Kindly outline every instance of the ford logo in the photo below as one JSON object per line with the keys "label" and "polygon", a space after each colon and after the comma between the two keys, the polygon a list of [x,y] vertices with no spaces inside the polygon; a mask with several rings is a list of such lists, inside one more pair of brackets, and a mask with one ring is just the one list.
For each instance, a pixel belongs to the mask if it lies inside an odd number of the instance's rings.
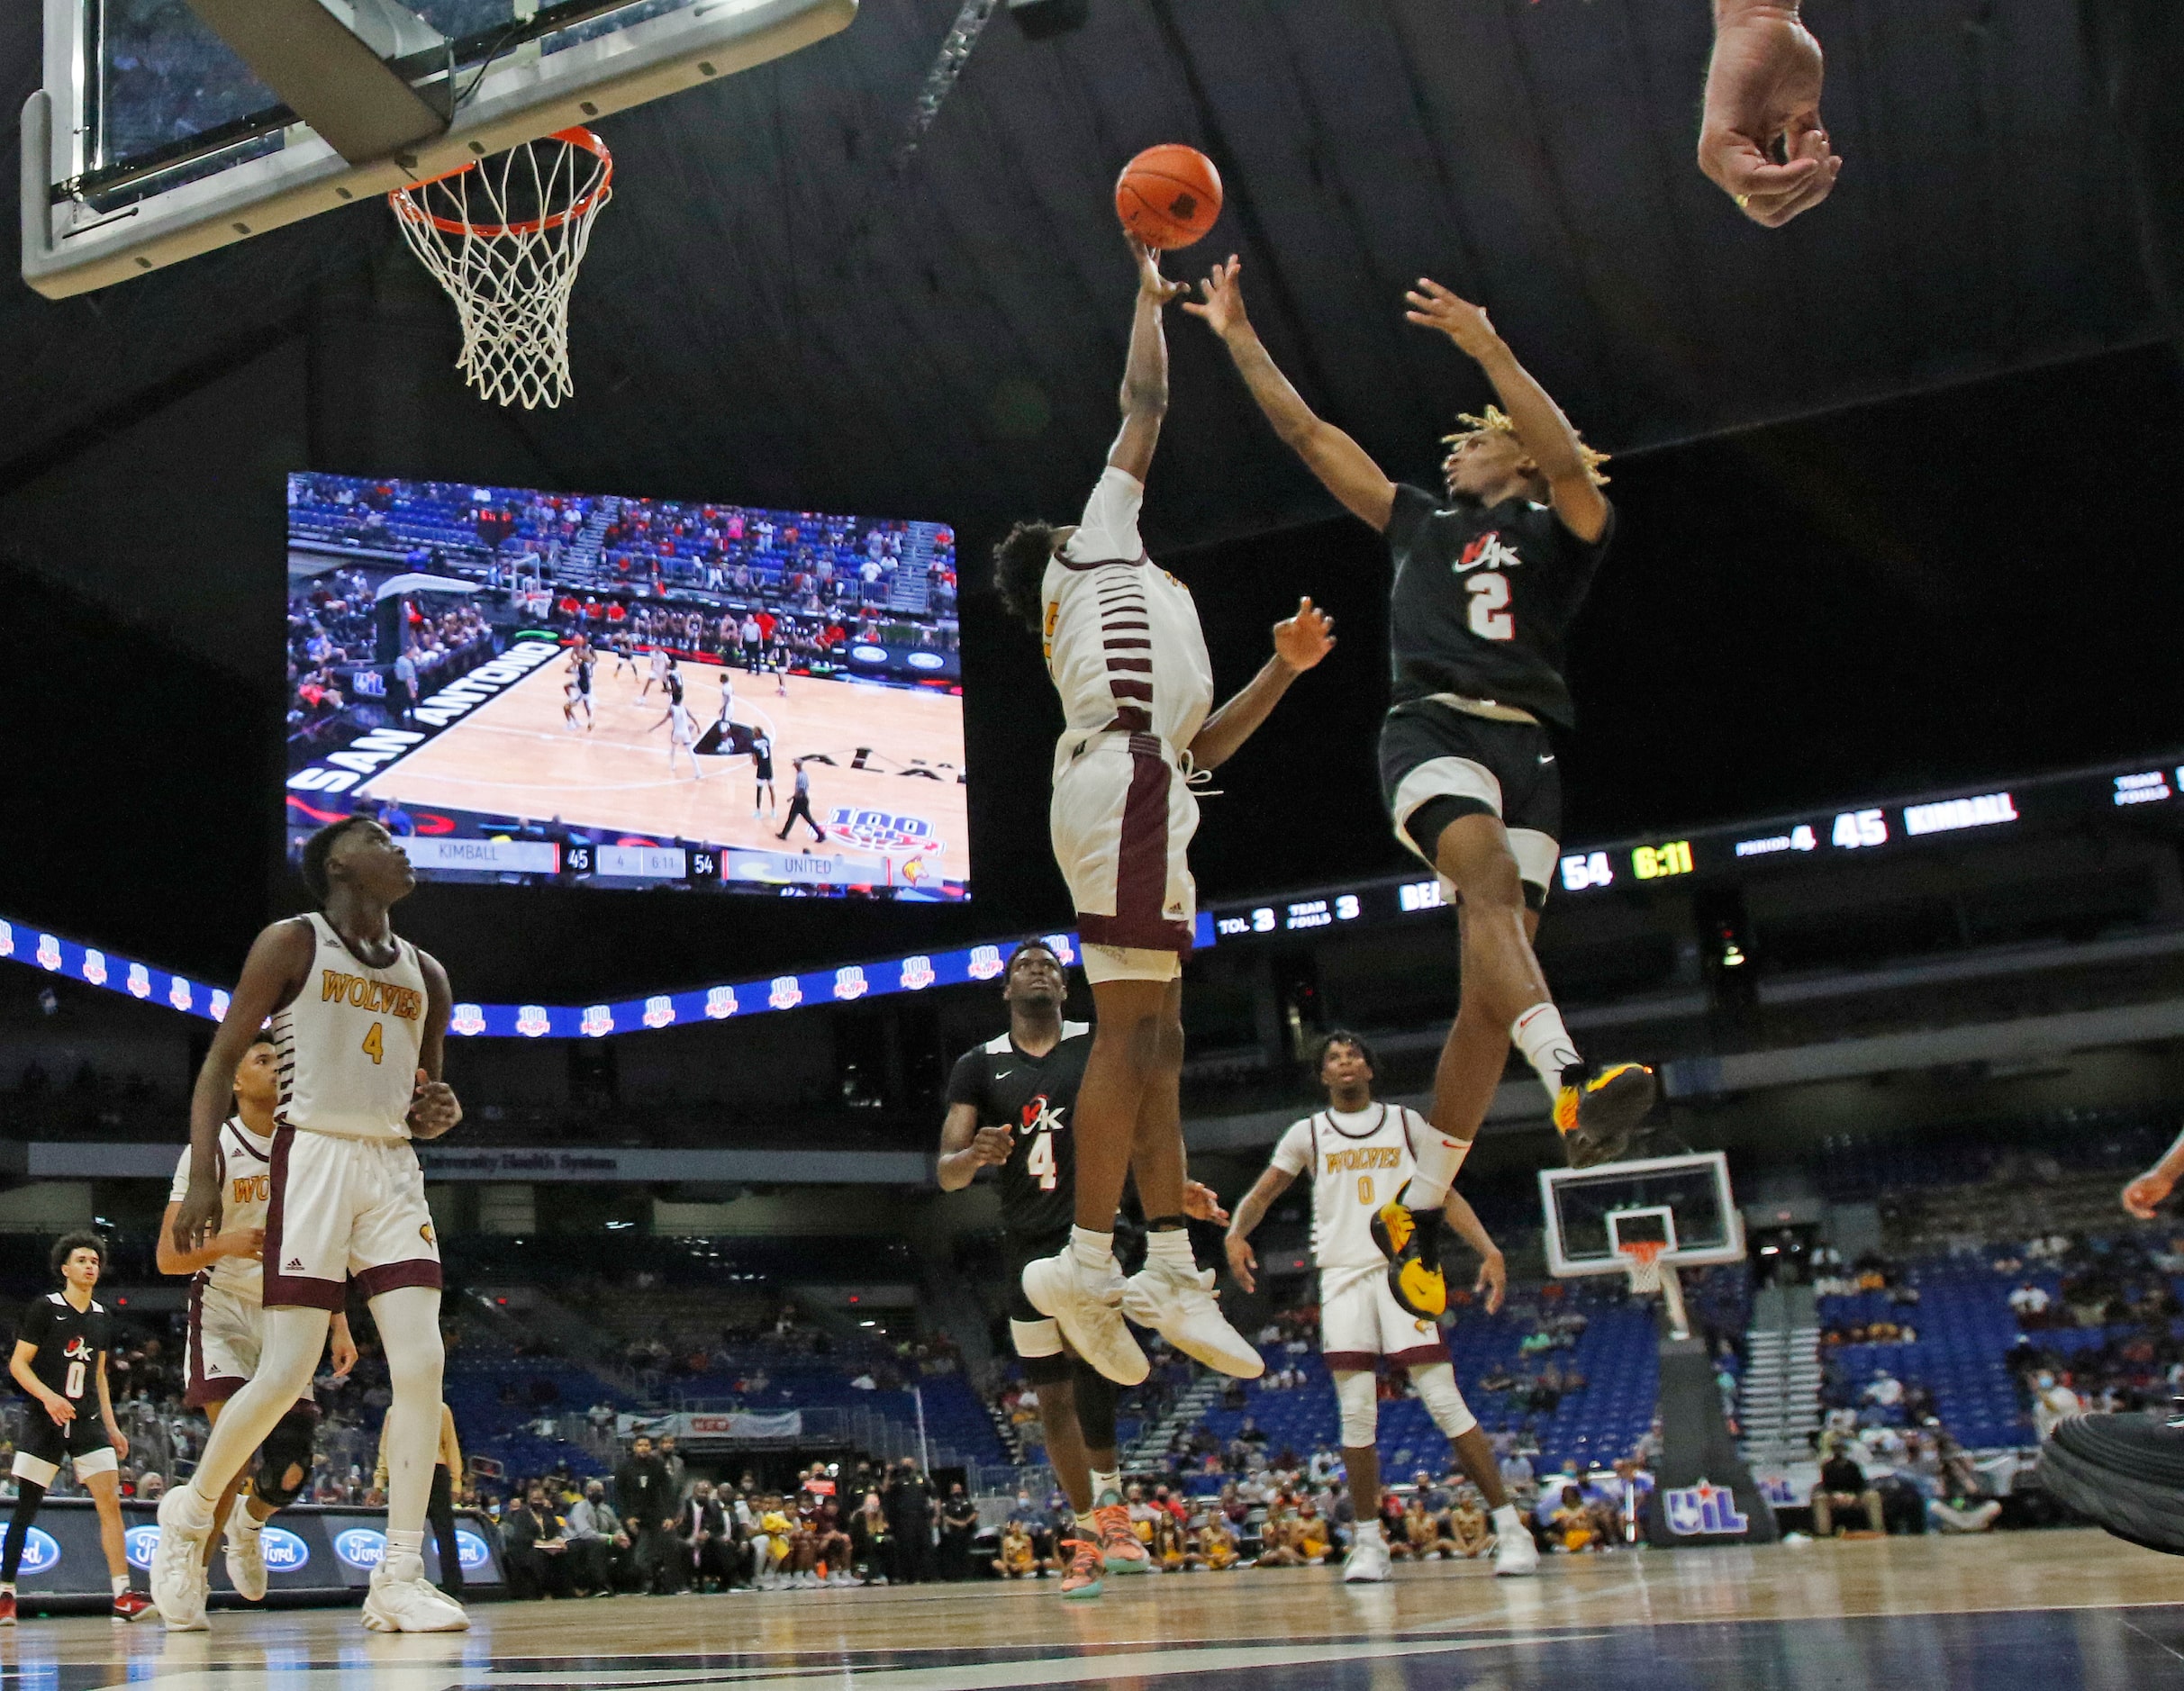
{"label": "ford logo", "polygon": [[888,655],[884,649],[875,646],[861,644],[850,647],[850,656],[858,662],[867,664],[879,664],[886,661]]}
{"label": "ford logo", "polygon": [[[58,1542],[45,1532],[33,1526],[29,1529],[25,1537],[20,1573],[24,1576],[49,1573],[61,1562],[62,1553]],[[149,1565],[148,1554],[145,1562],[138,1565]],[[131,1545],[131,1560],[135,1560]]]}
{"label": "ford logo", "polygon": [[367,1570],[376,1569],[383,1558],[385,1542],[384,1532],[366,1527],[354,1527],[342,1532],[334,1536],[333,1544],[338,1559],[351,1567]]}
{"label": "ford logo", "polygon": [[945,665],[943,659],[936,654],[923,651],[913,651],[907,656],[907,663],[912,667],[928,671],[942,669]]}
{"label": "ford logo", "polygon": [[[124,1535],[126,1559],[134,1567],[148,1569],[151,1567],[161,1530],[157,1524],[143,1524],[128,1529]],[[54,1559],[58,1562],[59,1551],[55,1549]]]}
{"label": "ford logo", "polygon": [[310,1551],[304,1540],[298,1535],[278,1526],[267,1525],[262,1529],[261,1539],[265,1564],[269,1573],[286,1573],[299,1571],[306,1568],[310,1560]]}
{"label": "ford logo", "polygon": [[476,1533],[458,1527],[457,1533],[458,1561],[465,1571],[488,1568],[490,1560],[488,1546],[484,1539]]}

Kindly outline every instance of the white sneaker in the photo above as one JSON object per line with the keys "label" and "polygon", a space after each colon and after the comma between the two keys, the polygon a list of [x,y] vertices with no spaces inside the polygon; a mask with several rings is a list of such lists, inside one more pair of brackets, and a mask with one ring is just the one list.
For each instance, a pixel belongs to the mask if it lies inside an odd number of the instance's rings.
{"label": "white sneaker", "polygon": [[162,1496],[158,1513],[159,1533],[149,1575],[151,1598],[170,1631],[203,1631],[208,1585],[204,1568],[204,1551],[213,1526],[213,1508],[190,1485],[177,1485]]}
{"label": "white sneaker", "polygon": [[1360,1536],[1345,1560],[1342,1578],[1345,1583],[1376,1583],[1387,1581],[1391,1577],[1391,1558],[1384,1540],[1378,1536],[1367,1538]]}
{"label": "white sneaker", "polygon": [[[1210,1290],[1215,1278],[1211,1271],[1199,1271],[1149,1260],[1145,1269],[1127,1281],[1121,1307],[1132,1320],[1157,1331],[1169,1344],[1209,1366],[1237,1379],[1255,1379],[1264,1372],[1265,1361],[1256,1348],[1234,1329],[1219,1310]],[[1027,1293],[1031,1270],[1026,1270]]]}
{"label": "white sneaker", "polygon": [[1121,1307],[1127,1283],[1117,1269],[1100,1275],[1083,1265],[1067,1245],[1056,1255],[1030,1261],[1021,1272],[1021,1285],[1027,1299],[1042,1314],[1055,1319],[1072,1348],[1107,1379],[1125,1387],[1142,1383],[1149,1374],[1149,1362],[1123,1320]]}
{"label": "white sneaker", "polygon": [[409,1568],[392,1570],[385,1560],[373,1573],[361,1616],[367,1629],[381,1632],[429,1632],[468,1630],[469,1622],[463,1609],[423,1578],[421,1561],[412,1558]]}
{"label": "white sneaker", "polygon": [[1500,1577],[1520,1577],[1536,1574],[1540,1562],[1539,1552],[1531,1533],[1520,1522],[1511,1523],[1497,1519],[1497,1543],[1494,1559],[1496,1575]]}
{"label": "white sneaker", "polygon": [[268,1576],[263,1551],[263,1524],[250,1515],[243,1501],[239,1498],[231,1515],[224,1535],[224,1556],[228,1576],[239,1595],[252,1602],[263,1601],[268,1590]]}

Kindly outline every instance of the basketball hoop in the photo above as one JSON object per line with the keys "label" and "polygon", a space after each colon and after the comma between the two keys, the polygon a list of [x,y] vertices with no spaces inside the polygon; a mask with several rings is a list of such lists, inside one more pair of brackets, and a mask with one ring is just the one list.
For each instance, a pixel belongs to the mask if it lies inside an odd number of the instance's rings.
{"label": "basketball hoop", "polygon": [[612,197],[612,159],[604,141],[585,128],[563,130],[444,176],[390,192],[387,197],[411,248],[456,303],[464,340],[457,366],[482,395],[503,405],[554,406],[574,392],[567,356],[567,303],[596,213]]}
{"label": "basketball hoop", "polygon": [[1660,1291],[1662,1288],[1663,1263],[1661,1260],[1666,1249],[1666,1240],[1638,1240],[1625,1243],[1618,1248],[1627,1260],[1625,1265],[1630,1289],[1634,1293],[1647,1294]]}

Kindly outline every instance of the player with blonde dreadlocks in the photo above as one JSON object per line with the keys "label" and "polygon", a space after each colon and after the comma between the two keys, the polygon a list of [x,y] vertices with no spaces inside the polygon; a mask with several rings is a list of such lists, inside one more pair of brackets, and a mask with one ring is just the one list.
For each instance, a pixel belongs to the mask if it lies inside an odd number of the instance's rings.
{"label": "player with blonde dreadlocks", "polygon": [[1574,710],[1561,672],[1565,636],[1612,538],[1615,513],[1602,492],[1604,456],[1590,449],[1476,305],[1424,277],[1406,294],[1409,321],[1444,334],[1480,366],[1500,401],[1445,439],[1445,498],[1391,480],[1349,435],[1317,416],[1278,369],[1251,328],[1234,257],[1214,269],[1187,308],[1219,334],[1250,391],[1278,434],[1350,511],[1387,535],[1395,569],[1391,593],[1391,702],[1378,747],[1382,784],[1398,837],[1438,873],[1445,896],[1460,902],[1460,1008],[1436,1066],[1431,1133],[1414,1144],[1415,1177],[1373,1223],[1397,1299],[1419,1317],[1436,1317],[1446,1302],[1437,1251],[1438,1211],[1486,1113],[1513,1040],[1541,1079],[1570,1162],[1585,1167],[1622,1158],[1656,1093],[1653,1072],[1639,1063],[1585,1064],[1555,1008],[1531,944],[1557,858],[1562,804],[1554,733],[1572,730]]}

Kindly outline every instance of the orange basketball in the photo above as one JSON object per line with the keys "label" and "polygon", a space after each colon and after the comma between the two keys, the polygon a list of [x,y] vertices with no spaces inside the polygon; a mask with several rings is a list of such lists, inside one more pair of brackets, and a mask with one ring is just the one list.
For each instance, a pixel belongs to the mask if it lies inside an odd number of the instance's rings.
{"label": "orange basketball", "polygon": [[1168,251],[1190,246],[1210,232],[1222,207],[1222,189],[1219,173],[1210,158],[1189,146],[1172,143],[1152,146],[1133,158],[1123,169],[1116,185],[1116,211],[1126,229],[1153,249]]}

